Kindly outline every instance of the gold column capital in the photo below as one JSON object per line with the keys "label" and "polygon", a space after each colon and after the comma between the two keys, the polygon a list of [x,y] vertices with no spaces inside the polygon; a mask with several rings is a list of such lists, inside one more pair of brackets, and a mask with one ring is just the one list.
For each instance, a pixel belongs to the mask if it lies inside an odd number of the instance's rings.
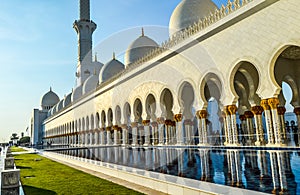
{"label": "gold column capital", "polygon": [[262,106],[264,110],[270,110],[270,107],[268,103],[268,99],[264,99],[262,100],[261,101],[261,106]]}
{"label": "gold column capital", "polygon": [[119,129],[118,125],[114,125],[113,128],[113,129],[117,131]]}
{"label": "gold column capital", "polygon": [[165,125],[170,126],[172,125],[172,121],[168,119],[166,120],[165,121]]}
{"label": "gold column capital", "polygon": [[286,108],[283,106],[278,106],[277,110],[278,108],[278,114],[280,115],[284,115],[286,111]]}
{"label": "gold column capital", "polygon": [[264,110],[265,109],[261,106],[254,106],[251,108],[251,112],[255,115],[262,115],[262,113]]}
{"label": "gold column capital", "polygon": [[164,120],[165,122],[164,117],[160,117],[158,118],[157,119],[158,124],[164,124]]}
{"label": "gold column capital", "polygon": [[183,121],[182,120],[182,114],[177,114],[174,116],[174,120],[177,122]]}
{"label": "gold column capital", "polygon": [[207,118],[207,114],[208,116],[207,111],[208,110],[200,110],[196,112],[198,113],[197,114],[200,119]]}
{"label": "gold column capital", "polygon": [[240,115],[239,118],[241,121],[245,121],[246,119],[245,115]]}
{"label": "gold column capital", "polygon": [[280,103],[278,98],[270,98],[269,100],[268,98],[268,103],[272,110],[273,109],[274,110],[275,108],[276,110],[279,104]]}
{"label": "gold column capital", "polygon": [[300,107],[296,107],[295,109],[294,107],[294,112],[296,115],[300,115]]}
{"label": "gold column capital", "polygon": [[106,131],[111,131],[112,128],[110,127],[106,127]]}
{"label": "gold column capital", "polygon": [[128,129],[128,125],[126,124],[122,124],[121,127],[123,129]]}
{"label": "gold column capital", "polygon": [[154,121],[155,122],[151,122],[151,126],[156,127],[158,126],[158,123]]}
{"label": "gold column capital", "polygon": [[228,112],[229,111],[231,115],[235,115],[237,110],[237,106],[235,105],[230,105],[228,106],[227,107]]}
{"label": "gold column capital", "polygon": [[254,116],[252,112],[250,111],[245,111],[245,113],[244,114],[247,119],[249,118],[253,118]]}
{"label": "gold column capital", "polygon": [[143,120],[142,123],[144,126],[149,126],[150,122],[150,120]]}
{"label": "gold column capital", "polygon": [[138,123],[136,122],[132,122],[131,125],[133,127],[137,127],[138,125]]}

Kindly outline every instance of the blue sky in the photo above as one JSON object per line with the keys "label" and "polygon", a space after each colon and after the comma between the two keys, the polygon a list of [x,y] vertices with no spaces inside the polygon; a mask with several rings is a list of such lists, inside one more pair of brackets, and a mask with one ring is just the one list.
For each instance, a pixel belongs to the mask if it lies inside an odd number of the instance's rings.
{"label": "blue sky", "polygon": [[[11,133],[15,132],[19,133],[25,130],[29,123],[31,113],[33,108],[40,108],[40,97],[47,92],[51,86],[56,93],[62,98],[63,96],[71,91],[75,81],[75,73],[77,61],[77,37],[72,25],[74,21],[78,18],[78,0],[4,0],[0,0],[0,61],[2,72],[0,79],[1,100],[0,109],[0,116],[1,120],[0,127],[0,142],[8,139]],[[168,25],[171,13],[181,0],[91,0],[91,18],[99,26],[94,34],[94,46],[97,46],[98,60],[104,63],[110,59],[114,50],[121,59],[122,53],[130,42],[140,35],[140,27],[145,27],[146,35],[153,38],[159,43],[168,38]],[[117,37],[118,32],[123,32],[130,31],[130,38],[126,38],[121,44],[104,44],[109,40]],[[214,0],[218,4],[227,2],[227,0]],[[160,29],[160,33],[155,29]]]}

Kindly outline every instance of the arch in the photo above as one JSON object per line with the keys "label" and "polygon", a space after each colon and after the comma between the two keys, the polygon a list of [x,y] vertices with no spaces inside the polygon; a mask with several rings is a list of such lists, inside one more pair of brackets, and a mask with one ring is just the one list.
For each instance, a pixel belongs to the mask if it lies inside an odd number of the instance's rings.
{"label": "arch", "polygon": [[300,47],[300,45],[298,43],[294,42],[289,42],[291,43],[285,43],[280,46],[278,50],[274,52],[273,56],[271,57],[270,62],[269,71],[272,82],[277,88],[277,94],[279,94],[280,88],[280,86],[276,80],[275,75],[276,75],[275,70],[276,63],[284,51],[290,47]]}
{"label": "arch", "polygon": [[85,123],[85,118],[83,116],[82,121],[82,131],[88,130],[84,128],[86,128]]}
{"label": "arch", "polygon": [[112,127],[113,125],[113,112],[111,108],[109,108],[107,114],[107,121],[108,127]]}
{"label": "arch", "polygon": [[86,116],[86,122],[85,120],[86,124],[86,130],[90,130],[90,126],[89,122],[90,124],[89,117],[90,116]]}
{"label": "arch", "polygon": [[155,98],[153,94],[148,94],[147,98],[146,99],[145,105],[147,116],[147,118],[145,119],[150,120],[150,119],[155,120],[156,118],[155,114],[156,110],[156,102]]}
{"label": "arch", "polygon": [[101,127],[104,128],[106,127],[106,114],[104,110],[102,110],[101,115]]}
{"label": "arch", "polygon": [[142,123],[142,119],[143,121],[142,116],[143,108],[141,100],[138,97],[134,102],[133,108],[134,120],[136,122]]}
{"label": "arch", "polygon": [[260,84],[260,79],[259,73],[256,66],[250,62],[246,61],[241,61],[236,64],[231,73],[230,78],[230,87],[231,91],[235,94],[236,98],[238,98],[239,104],[243,103],[243,106],[248,108],[247,109],[249,110],[251,106],[259,105],[260,103],[260,99],[257,93],[258,88]]}
{"label": "arch", "polygon": [[124,119],[124,123],[126,124],[130,124],[131,122],[131,117],[130,119],[131,115],[131,108],[129,103],[127,101],[124,106],[123,113]]}
{"label": "arch", "polygon": [[223,94],[223,84],[219,76],[214,73],[210,72],[203,77],[203,78],[200,85],[200,96],[204,103],[205,103],[204,107],[206,107],[210,98],[213,97],[218,101],[216,102],[220,102],[222,94]]}
{"label": "arch", "polygon": [[177,97],[179,97],[178,101],[181,108],[181,112],[186,119],[192,119],[193,117],[192,109],[195,98],[194,88],[193,88],[192,84],[186,81],[182,83],[179,89],[179,93],[178,91],[179,96]]}
{"label": "arch", "polygon": [[[277,86],[280,86],[281,86],[283,82],[285,82],[291,87],[293,94],[292,100],[292,104],[295,108],[300,106],[300,97],[299,93],[300,87],[300,79],[298,76],[300,73],[300,47],[296,45],[286,45],[279,50],[279,53],[276,53],[276,61],[274,58],[274,67],[272,71],[272,76],[275,81]],[[273,65],[272,63],[271,66]],[[280,87],[278,88],[281,89]],[[278,94],[279,95],[280,91]]]}
{"label": "arch", "polygon": [[121,109],[119,105],[117,107],[116,105],[115,113],[115,117],[116,125],[120,126],[121,124]]}
{"label": "arch", "polygon": [[162,117],[163,117],[169,120],[173,120],[173,112],[172,110],[174,101],[173,98],[172,92],[167,88],[165,88],[162,92],[160,98],[160,104],[162,112]]}
{"label": "arch", "polygon": [[95,126],[98,130],[100,126],[99,122],[100,124],[100,117],[98,111],[95,116]]}
{"label": "arch", "polygon": [[81,119],[79,119],[78,122],[78,131],[81,131],[82,129],[81,123]]}
{"label": "arch", "polygon": [[95,115],[91,114],[90,119],[91,120],[90,125],[91,130],[94,130],[95,126],[95,121],[94,123],[95,119],[94,121],[94,116]]}

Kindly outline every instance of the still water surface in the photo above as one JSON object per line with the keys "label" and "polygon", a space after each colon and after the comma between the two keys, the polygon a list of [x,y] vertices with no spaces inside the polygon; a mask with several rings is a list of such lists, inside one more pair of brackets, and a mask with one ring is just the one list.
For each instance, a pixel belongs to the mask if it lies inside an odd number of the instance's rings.
{"label": "still water surface", "polygon": [[185,148],[169,148],[165,147],[157,148],[135,148],[113,147],[102,147],[100,148],[91,148],[70,150],[59,152],[65,154],[126,166],[182,177],[234,187],[269,193],[284,194],[300,194],[300,151],[293,150],[289,151],[275,150],[266,151],[264,150],[245,150],[207,149]]}

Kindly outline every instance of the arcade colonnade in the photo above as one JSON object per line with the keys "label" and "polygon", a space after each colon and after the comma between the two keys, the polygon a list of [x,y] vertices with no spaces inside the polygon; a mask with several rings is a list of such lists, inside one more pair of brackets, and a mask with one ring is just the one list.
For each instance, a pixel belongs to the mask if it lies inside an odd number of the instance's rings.
{"label": "arcade colonnade", "polygon": [[[229,146],[247,145],[252,146],[283,146],[287,144],[287,133],[285,129],[285,122],[284,115],[286,111],[285,106],[286,100],[280,88],[285,81],[291,88],[293,93],[291,102],[299,122],[300,116],[300,100],[299,96],[300,82],[294,67],[299,66],[300,54],[300,47],[287,45],[279,49],[274,59],[270,58],[273,63],[262,69],[255,64],[247,61],[241,61],[233,67],[229,83],[213,72],[208,72],[197,86],[188,80],[182,82],[177,92],[165,86],[160,92],[150,92],[145,96],[137,93],[133,100],[114,106],[99,108],[94,112],[84,116],[78,113],[74,115],[74,119],[56,127],[46,130],[44,134],[44,143],[53,144],[77,146],[100,145],[129,145],[136,146],[141,145],[145,146],[154,145],[200,145],[204,146],[212,144],[211,139],[216,131],[222,138],[218,144]],[[271,98],[264,98],[262,88],[273,88],[274,84],[278,89]],[[266,83],[262,83],[261,75],[269,75],[261,72],[269,70],[273,87]],[[230,104],[225,103],[227,91],[235,95],[235,100]],[[214,113],[208,108],[213,100],[218,106],[218,110]],[[221,129],[211,129],[211,123],[220,123]],[[210,121],[212,114],[218,115],[219,121]],[[290,69],[283,68],[290,65]],[[244,143],[240,142],[243,137]]]}

